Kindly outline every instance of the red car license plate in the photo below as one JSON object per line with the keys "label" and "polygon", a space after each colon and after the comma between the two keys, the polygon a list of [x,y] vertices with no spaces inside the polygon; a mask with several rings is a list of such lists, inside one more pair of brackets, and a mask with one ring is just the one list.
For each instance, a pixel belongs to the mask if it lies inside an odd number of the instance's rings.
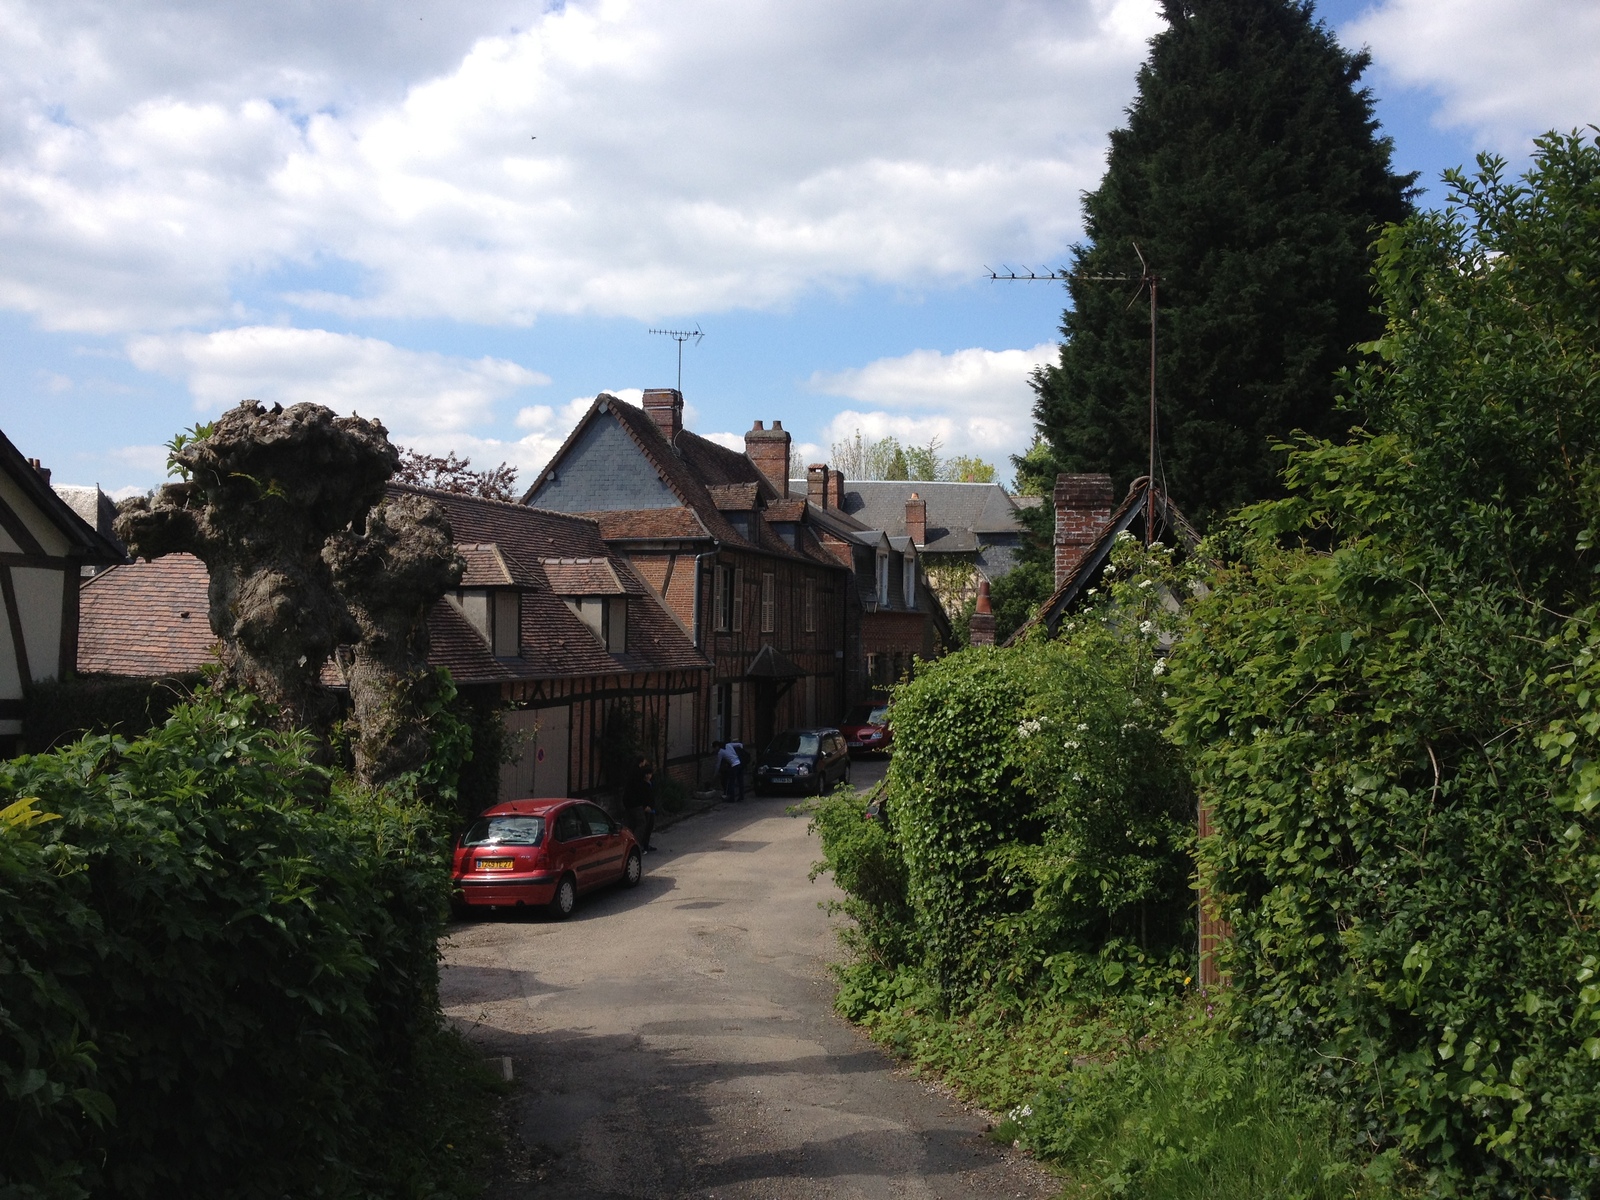
{"label": "red car license plate", "polygon": [[480,859],[476,861],[476,869],[484,871],[511,871],[514,866],[514,859]]}

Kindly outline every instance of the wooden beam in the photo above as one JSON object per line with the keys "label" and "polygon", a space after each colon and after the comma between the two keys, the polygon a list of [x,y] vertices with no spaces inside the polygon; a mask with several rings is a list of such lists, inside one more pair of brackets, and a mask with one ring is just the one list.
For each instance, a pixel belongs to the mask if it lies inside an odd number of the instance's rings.
{"label": "wooden beam", "polygon": [[[7,565],[0,565],[0,598],[5,605],[10,632],[14,646],[14,654],[21,686],[25,689],[33,682],[29,665],[20,610],[16,596],[11,567]],[[5,511],[1,505],[0,511]]]}

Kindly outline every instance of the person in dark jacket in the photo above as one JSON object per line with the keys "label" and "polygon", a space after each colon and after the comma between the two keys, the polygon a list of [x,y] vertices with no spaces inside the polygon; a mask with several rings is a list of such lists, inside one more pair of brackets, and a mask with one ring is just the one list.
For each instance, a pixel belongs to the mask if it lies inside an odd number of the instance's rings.
{"label": "person in dark jacket", "polygon": [[655,848],[652,841],[656,815],[656,802],[653,764],[646,758],[641,757],[628,783],[625,803],[630,825],[642,849],[646,852],[653,852]]}

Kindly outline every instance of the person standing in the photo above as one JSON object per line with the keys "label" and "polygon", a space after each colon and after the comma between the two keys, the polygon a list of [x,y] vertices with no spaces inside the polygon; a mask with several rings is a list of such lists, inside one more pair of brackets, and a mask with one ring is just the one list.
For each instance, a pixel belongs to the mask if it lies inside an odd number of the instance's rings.
{"label": "person standing", "polygon": [[653,833],[656,817],[656,803],[653,764],[646,758],[640,758],[629,781],[626,805],[630,825],[643,852],[654,852]]}
{"label": "person standing", "polygon": [[724,800],[730,803],[744,801],[743,745],[736,741],[717,744],[717,768],[723,786]]}

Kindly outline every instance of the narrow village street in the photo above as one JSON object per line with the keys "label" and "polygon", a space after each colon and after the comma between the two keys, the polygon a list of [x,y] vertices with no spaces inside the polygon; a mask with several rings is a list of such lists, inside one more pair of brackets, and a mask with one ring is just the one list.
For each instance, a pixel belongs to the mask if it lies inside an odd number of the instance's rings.
{"label": "narrow village street", "polygon": [[[444,949],[443,1007],[490,1056],[510,1056],[514,1065],[514,1162],[490,1187],[492,1196],[562,1200],[620,1197],[772,1198],[827,1197],[1046,1197],[1058,1190],[1038,1167],[983,1137],[985,1118],[909,1075],[832,1011],[828,963],[837,953],[833,922],[819,905],[838,894],[827,880],[806,879],[819,850],[804,818],[788,815],[785,800],[753,798],[742,806],[721,806],[660,832],[641,887],[589,895],[569,921],[517,916],[474,920],[454,927]],[[880,778],[883,764],[857,763],[857,785]]]}

